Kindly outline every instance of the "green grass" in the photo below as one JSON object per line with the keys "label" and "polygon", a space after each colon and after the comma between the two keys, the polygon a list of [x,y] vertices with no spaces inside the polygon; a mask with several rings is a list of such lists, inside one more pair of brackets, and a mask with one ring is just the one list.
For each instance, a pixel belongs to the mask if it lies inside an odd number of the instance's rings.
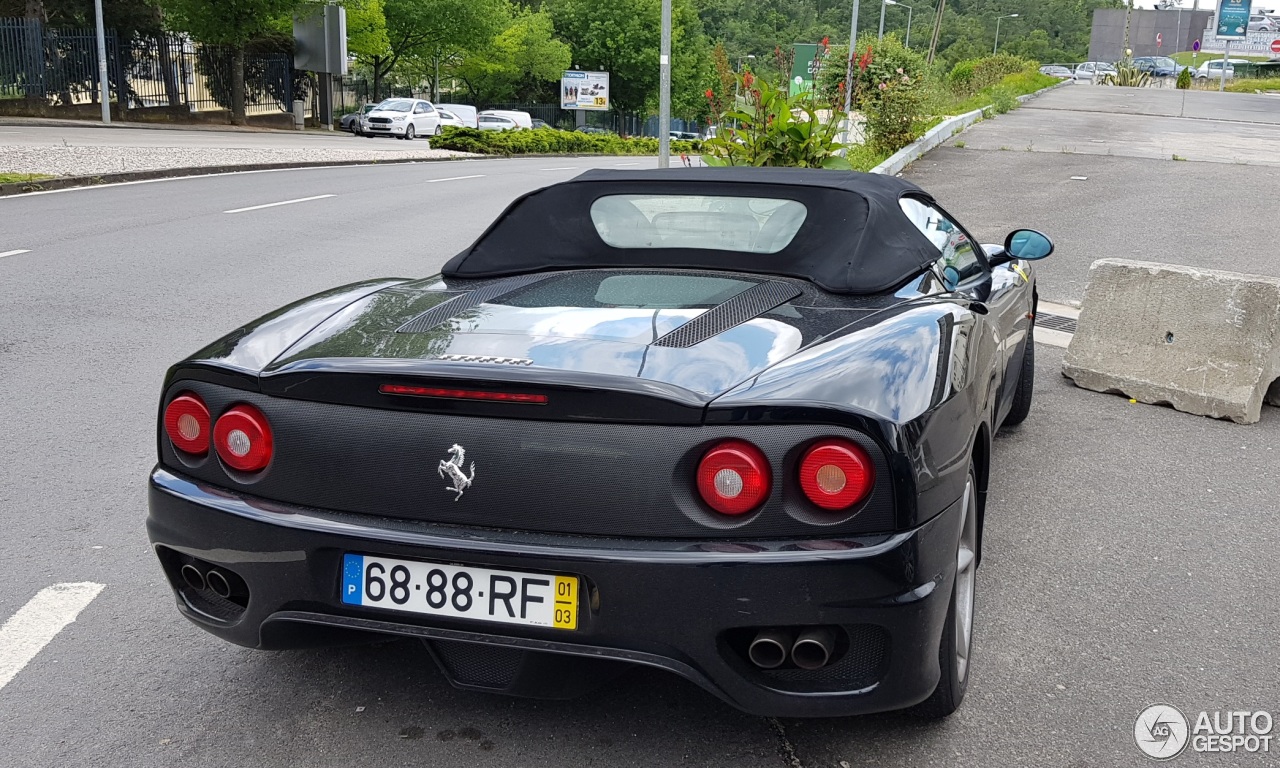
{"label": "green grass", "polygon": [[1252,93],[1256,91],[1280,91],[1280,77],[1266,78],[1241,79],[1229,81],[1225,87],[1226,91],[1237,93]]}
{"label": "green grass", "polygon": [[33,182],[53,178],[53,176],[41,174],[0,173],[0,184]]}
{"label": "green grass", "polygon": [[[1183,52],[1170,55],[1179,65],[1193,65],[1198,66],[1209,60],[1221,60],[1223,54],[1219,53],[1213,53],[1201,52],[1193,61],[1192,52]],[[1228,58],[1255,61],[1267,61],[1269,56],[1239,55],[1233,52]]]}
{"label": "green grass", "polygon": [[1060,82],[1060,78],[1044,75],[1035,70],[1006,76],[998,83],[965,98],[953,97],[943,106],[942,111],[949,115],[960,115],[992,104],[1002,97],[1007,99],[1036,92]]}
{"label": "green grass", "polygon": [[853,169],[858,171],[867,172],[889,158],[889,154],[876,151],[865,145],[852,145],[847,148],[846,155]]}

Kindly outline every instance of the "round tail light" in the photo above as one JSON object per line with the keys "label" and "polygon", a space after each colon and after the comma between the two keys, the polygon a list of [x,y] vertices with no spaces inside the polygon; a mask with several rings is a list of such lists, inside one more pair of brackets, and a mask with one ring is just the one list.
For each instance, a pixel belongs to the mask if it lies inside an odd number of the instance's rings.
{"label": "round tail light", "polygon": [[874,484],[874,468],[870,459],[861,447],[849,441],[838,439],[825,439],[811,446],[802,458],[799,475],[801,488],[805,496],[818,507],[827,510],[844,510],[865,499]]}
{"label": "round tail light", "polygon": [[759,449],[750,443],[739,440],[728,440],[715,445],[702,457],[697,470],[697,487],[703,501],[716,511],[728,515],[740,515],[757,508],[769,495],[771,484],[771,472],[767,459]]}
{"label": "round tail light", "polygon": [[266,467],[272,458],[273,442],[270,426],[266,418],[258,409],[246,404],[240,404],[231,408],[220,417],[214,427],[214,443],[218,454],[224,463],[233,468],[245,472],[256,472]]}
{"label": "round tail light", "polygon": [[210,437],[210,415],[207,408],[199,396],[189,392],[183,392],[173,399],[166,408],[164,414],[164,425],[166,433],[176,449],[188,454],[203,455],[208,452]]}

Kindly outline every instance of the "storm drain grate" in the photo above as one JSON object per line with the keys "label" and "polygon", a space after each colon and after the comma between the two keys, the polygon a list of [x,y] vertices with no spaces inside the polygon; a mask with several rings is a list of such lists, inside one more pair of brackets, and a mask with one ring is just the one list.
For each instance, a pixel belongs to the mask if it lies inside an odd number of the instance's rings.
{"label": "storm drain grate", "polygon": [[1035,324],[1038,326],[1067,333],[1074,334],[1077,330],[1077,320],[1072,318],[1041,312],[1036,314]]}

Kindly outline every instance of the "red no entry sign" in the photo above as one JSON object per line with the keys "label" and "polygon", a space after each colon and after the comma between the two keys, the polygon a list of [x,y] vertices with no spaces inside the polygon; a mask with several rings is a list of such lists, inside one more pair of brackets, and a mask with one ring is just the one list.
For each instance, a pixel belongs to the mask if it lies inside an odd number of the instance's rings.
{"label": "red no entry sign", "polygon": [[1161,33],[1157,33],[1156,38],[1156,44],[1158,48],[1161,47],[1162,43],[1162,35]]}
{"label": "red no entry sign", "polygon": [[1274,53],[1280,53],[1280,39],[1276,39],[1278,40],[1273,40],[1270,46],[1270,50]]}

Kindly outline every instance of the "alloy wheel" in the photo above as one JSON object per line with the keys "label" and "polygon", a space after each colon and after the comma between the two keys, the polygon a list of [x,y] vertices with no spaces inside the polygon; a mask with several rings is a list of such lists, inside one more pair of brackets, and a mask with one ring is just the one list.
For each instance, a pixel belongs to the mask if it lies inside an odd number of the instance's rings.
{"label": "alloy wheel", "polygon": [[955,587],[955,644],[957,677],[961,682],[966,679],[969,660],[971,653],[976,575],[976,496],[973,480],[971,476],[966,483],[964,499],[961,511],[962,519],[957,558],[957,567]]}

